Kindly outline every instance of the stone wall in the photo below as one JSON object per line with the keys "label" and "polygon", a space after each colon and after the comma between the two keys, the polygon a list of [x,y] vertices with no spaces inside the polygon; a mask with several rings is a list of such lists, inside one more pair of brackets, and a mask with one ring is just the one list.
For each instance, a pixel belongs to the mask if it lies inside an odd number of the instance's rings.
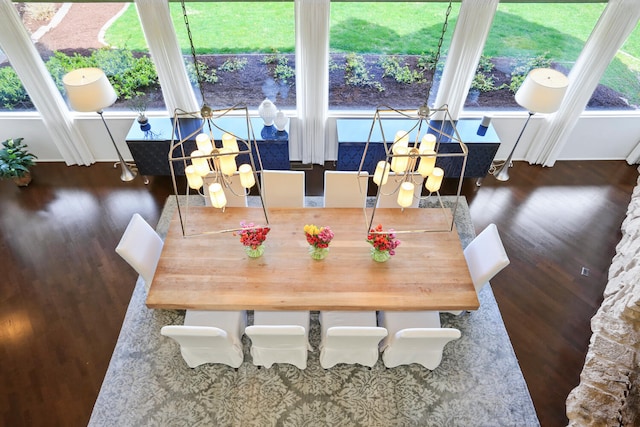
{"label": "stone wall", "polygon": [[640,178],[633,193],[626,217],[622,225],[622,238],[618,245],[609,272],[608,282],[604,295],[604,301],[591,322],[592,335],[588,352],[580,379],[580,384],[570,393],[566,402],[566,412],[571,426],[640,426],[640,229]]}

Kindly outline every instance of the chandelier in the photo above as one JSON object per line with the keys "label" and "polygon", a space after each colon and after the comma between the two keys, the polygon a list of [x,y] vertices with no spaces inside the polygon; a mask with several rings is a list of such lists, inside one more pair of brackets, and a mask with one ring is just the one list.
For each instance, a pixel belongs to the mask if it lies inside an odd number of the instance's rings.
{"label": "chandelier", "polygon": [[[401,209],[412,207],[425,206],[432,199],[441,210],[448,225],[446,229],[428,224],[417,224],[410,230],[393,230],[397,233],[410,232],[449,231],[453,230],[454,219],[462,186],[468,153],[467,147],[462,141],[456,128],[456,123],[450,114],[446,104],[438,108],[430,108],[428,104],[452,7],[452,1],[450,0],[447,9],[434,60],[434,76],[428,84],[424,104],[414,110],[400,110],[385,106],[381,106],[376,109],[358,171],[363,172],[366,157],[370,145],[380,143],[384,145],[384,159],[379,159],[372,179],[377,188],[375,203],[370,215],[365,208],[369,231],[374,227],[376,210],[382,197],[393,197]],[[455,174],[459,177],[454,206],[450,209],[445,207],[440,194],[440,189],[446,174]]]}
{"label": "chandelier", "polygon": [[[172,139],[168,157],[172,179],[183,236],[239,231],[242,229],[196,230],[188,226],[188,214],[191,206],[189,194],[193,190],[210,202],[212,208],[224,211],[230,197],[246,198],[254,186],[261,202],[265,225],[269,223],[258,177],[263,168],[257,143],[246,105],[238,104],[228,108],[215,110],[208,106],[205,100],[203,80],[198,65],[184,0],[181,0],[183,16],[186,27],[198,85],[203,103],[199,112],[189,112],[179,109],[174,110]],[[177,175],[186,175],[186,185],[183,192],[179,192]],[[240,186],[234,185],[234,181],[239,181]],[[184,193],[188,197],[179,197]]]}

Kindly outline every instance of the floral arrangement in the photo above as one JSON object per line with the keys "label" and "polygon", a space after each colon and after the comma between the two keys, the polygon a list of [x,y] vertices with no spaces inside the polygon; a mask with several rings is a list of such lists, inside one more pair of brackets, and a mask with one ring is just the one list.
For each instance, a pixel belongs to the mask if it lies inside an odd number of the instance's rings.
{"label": "floral arrangement", "polygon": [[367,238],[367,242],[371,244],[375,250],[380,251],[388,251],[390,255],[395,255],[395,249],[400,245],[401,241],[397,239],[395,233],[393,233],[393,229],[389,229],[389,233],[381,233],[383,230],[381,223],[374,228],[370,230]]}
{"label": "floral arrangement", "polygon": [[312,224],[304,226],[304,230],[307,242],[312,246],[316,248],[327,248],[334,236],[334,234],[331,229],[327,226],[323,227],[318,227]]}
{"label": "floral arrangement", "polygon": [[245,223],[244,221],[240,223],[243,229],[239,232],[240,238],[241,243],[245,246],[250,247],[255,250],[261,245],[263,244],[270,229],[269,227],[257,227],[252,223]]}

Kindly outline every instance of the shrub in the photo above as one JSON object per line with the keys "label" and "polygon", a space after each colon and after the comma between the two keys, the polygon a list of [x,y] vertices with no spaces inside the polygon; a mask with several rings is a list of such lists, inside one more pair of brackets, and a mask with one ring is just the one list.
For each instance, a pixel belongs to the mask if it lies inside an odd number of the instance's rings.
{"label": "shrub", "polygon": [[394,55],[388,56],[380,56],[379,63],[383,69],[383,77],[389,76],[399,83],[408,84],[424,82],[425,78],[422,72],[415,70],[411,70],[404,60],[401,61],[398,56]]}
{"label": "shrub", "polygon": [[18,106],[29,103],[29,97],[21,82],[13,68],[9,66],[0,67],[0,106],[4,109],[11,110]]}
{"label": "shrub", "polygon": [[346,55],[345,72],[345,84],[353,86],[361,86],[366,87],[368,86],[376,88],[380,92],[384,91],[384,88],[380,82],[374,81],[371,78],[366,66],[363,56],[357,54],[351,53]]}
{"label": "shrub", "polygon": [[235,57],[226,60],[218,69],[218,71],[231,72],[241,71],[244,70],[248,62],[247,58],[239,58]]}
{"label": "shrub", "polygon": [[[218,79],[217,73],[215,69],[207,67],[207,64],[200,60],[196,60],[197,70],[201,77],[204,82],[212,83],[213,84],[217,83]],[[188,76],[192,85],[198,84],[198,80],[196,72],[196,68],[194,67],[193,62],[187,61],[186,60],[185,64]]]}
{"label": "shrub", "polygon": [[523,58],[516,60],[516,65],[513,70],[511,76],[511,80],[509,86],[510,91],[513,93],[517,92],[530,70],[537,68],[547,68],[552,64],[546,53],[534,58]]}

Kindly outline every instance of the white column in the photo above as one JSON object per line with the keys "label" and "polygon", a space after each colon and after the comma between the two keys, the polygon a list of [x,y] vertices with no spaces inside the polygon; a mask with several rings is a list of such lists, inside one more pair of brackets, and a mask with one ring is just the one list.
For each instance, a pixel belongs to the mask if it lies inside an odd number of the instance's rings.
{"label": "white column", "polygon": [[299,116],[296,139],[301,142],[302,158],[303,163],[311,163],[324,164],[325,140],[325,125],[327,116],[329,71],[328,72],[329,51],[330,0],[295,0],[296,40],[296,62],[297,78],[296,82],[297,100],[297,109]]}
{"label": "white column", "polygon": [[35,107],[39,112],[46,127],[50,138],[60,152],[67,165],[89,165],[95,162],[94,156],[76,125],[62,96],[36,49],[15,8],[10,0],[0,0],[0,43],[11,64],[21,80]]}
{"label": "white column", "polygon": [[139,18],[150,53],[156,68],[166,107],[171,116],[177,107],[187,112],[194,112],[200,110],[188,76],[169,10],[168,0],[135,0]]}
{"label": "white column", "polygon": [[541,164],[545,166],[553,166],[579,118],[606,70],[620,48],[637,25],[640,18],[640,0],[609,0],[606,6],[569,75],[569,85],[559,111],[545,118],[534,138],[535,143],[531,144],[524,158],[532,164]]}
{"label": "white column", "polygon": [[498,4],[500,0],[466,0],[461,3],[460,12],[452,38],[435,103],[433,107],[439,108],[444,104],[448,104],[449,112],[456,121],[462,109],[475,74]]}

